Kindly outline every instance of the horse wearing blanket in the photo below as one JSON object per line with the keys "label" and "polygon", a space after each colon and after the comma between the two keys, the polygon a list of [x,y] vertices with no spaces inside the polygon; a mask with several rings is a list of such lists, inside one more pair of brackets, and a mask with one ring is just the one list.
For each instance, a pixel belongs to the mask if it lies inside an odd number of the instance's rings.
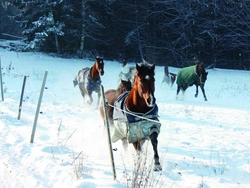
{"label": "horse wearing blanket", "polygon": [[141,151],[141,144],[146,138],[150,138],[153,147],[154,153],[154,170],[157,171],[161,170],[162,168],[159,161],[159,157],[157,148],[158,142],[157,138],[160,132],[161,125],[158,118],[158,108],[154,94],[155,88],[155,82],[154,75],[155,65],[149,66],[146,62],[141,64],[136,64],[136,75],[131,91],[122,93],[117,99],[114,104],[115,108],[114,109],[113,117],[114,125],[114,131],[112,137],[112,142],[117,142],[120,138],[123,142],[123,146],[127,146],[127,142],[132,143],[134,147],[137,151]]}
{"label": "horse wearing blanket", "polygon": [[100,76],[104,75],[104,65],[103,58],[99,57],[96,57],[96,60],[93,66],[89,68],[89,67],[84,68],[78,71],[73,81],[74,87],[77,85],[78,85],[80,90],[83,97],[84,99],[86,93],[89,97],[89,99],[88,104],[92,104],[93,100],[92,95],[93,92],[97,92],[98,96],[97,107],[99,104],[99,102],[101,94],[100,92],[101,78]]}
{"label": "horse wearing blanket", "polygon": [[181,89],[183,92],[184,93],[187,88],[194,85],[196,86],[196,92],[195,97],[199,96],[198,95],[198,87],[199,85],[203,93],[204,99],[206,102],[207,100],[207,98],[205,92],[204,86],[207,79],[208,72],[206,72],[204,66],[202,62],[197,61],[196,64],[196,65],[191,66],[180,69],[177,75],[177,82],[176,80],[177,86],[177,92],[176,97]]}
{"label": "horse wearing blanket", "polygon": [[[119,85],[117,89],[109,89],[104,93],[106,100],[108,104],[107,114],[108,116],[109,122],[112,126],[113,124],[113,113],[114,109],[113,107],[116,100],[118,96],[120,96],[123,92],[128,91],[130,91],[132,89],[132,85],[130,81],[131,80],[121,80]],[[105,123],[105,116],[103,107],[103,103],[101,103],[100,108],[100,114],[102,118],[104,121]]]}

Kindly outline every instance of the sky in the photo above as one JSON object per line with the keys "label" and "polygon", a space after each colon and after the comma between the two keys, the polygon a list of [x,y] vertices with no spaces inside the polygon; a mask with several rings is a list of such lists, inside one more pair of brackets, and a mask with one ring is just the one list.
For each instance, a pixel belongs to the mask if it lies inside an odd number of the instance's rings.
{"label": "sky", "polygon": [[[159,172],[152,171],[153,152],[150,142],[146,141],[143,146],[143,152],[138,156],[131,143],[125,153],[120,140],[112,144],[116,179],[113,173],[110,156],[107,131],[96,105],[97,99],[97,94],[93,93],[94,102],[89,106],[82,97],[78,88],[73,86],[73,80],[77,72],[84,67],[91,67],[95,60],[71,59],[65,59],[41,53],[31,52],[15,52],[0,48],[0,57],[2,70],[3,90],[3,101],[0,97],[0,188],[35,188],[66,187],[78,188],[113,187],[117,188],[130,187],[135,187],[210,188],[244,188],[250,186],[250,72],[242,70],[208,69],[208,77],[205,88],[208,101],[204,101],[200,88],[198,97],[194,98],[195,90],[194,86],[187,89],[184,95],[180,93],[176,99],[176,83],[172,88],[166,84],[162,83],[164,68],[159,66],[155,68],[156,88],[155,93],[157,104],[159,108],[159,119],[161,123],[161,131],[158,138],[158,148],[161,164],[163,169]],[[105,72],[101,78],[104,90],[118,87],[121,64],[116,61],[106,61],[104,56]],[[45,71],[48,72],[41,104],[39,111],[33,142],[31,141],[36,112]],[[18,115],[22,88],[24,81],[24,76],[26,76],[21,113]],[[177,73],[179,68],[169,67],[170,72]],[[130,66],[135,66],[135,62],[129,62]]]}

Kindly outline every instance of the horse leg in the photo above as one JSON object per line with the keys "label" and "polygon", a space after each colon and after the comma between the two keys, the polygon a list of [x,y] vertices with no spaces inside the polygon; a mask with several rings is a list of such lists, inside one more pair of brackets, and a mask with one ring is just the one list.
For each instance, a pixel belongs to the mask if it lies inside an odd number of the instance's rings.
{"label": "horse leg", "polygon": [[136,151],[141,151],[142,150],[141,145],[139,141],[135,142],[134,141],[133,145]]}
{"label": "horse leg", "polygon": [[177,87],[177,91],[176,95],[178,95],[180,91],[181,87],[181,86],[178,85]]}
{"label": "horse leg", "polygon": [[84,88],[83,88],[79,86],[80,91],[82,96],[83,96],[84,99],[85,96],[85,92]]}
{"label": "horse leg", "polygon": [[99,105],[101,94],[99,91],[98,94],[97,107]]}
{"label": "horse leg", "polygon": [[204,100],[207,101],[207,98],[205,92],[204,86],[200,86],[204,97]]}
{"label": "horse leg", "polygon": [[196,92],[195,97],[199,96],[198,95],[198,86],[199,85],[195,84],[196,88]]}
{"label": "horse leg", "polygon": [[90,105],[91,105],[93,101],[92,94],[92,92],[91,91],[87,91],[88,97],[89,97],[89,101],[86,102]]}
{"label": "horse leg", "polygon": [[128,143],[127,138],[123,138],[121,139],[124,150],[127,151],[128,145]]}
{"label": "horse leg", "polygon": [[158,139],[157,141],[158,134],[157,132],[153,132],[150,136],[151,142],[153,147],[154,155],[154,162],[155,160],[154,167],[154,171],[161,171],[162,169],[161,165],[160,165],[158,152],[157,148],[158,144]]}
{"label": "horse leg", "polygon": [[178,95],[180,91],[181,89],[182,91],[182,93],[183,95],[186,89],[185,85],[183,86],[179,86],[178,84],[177,89],[176,99],[178,99]]}
{"label": "horse leg", "polygon": [[181,87],[182,86],[177,85],[177,88],[176,99],[179,97],[177,97],[180,91]]}

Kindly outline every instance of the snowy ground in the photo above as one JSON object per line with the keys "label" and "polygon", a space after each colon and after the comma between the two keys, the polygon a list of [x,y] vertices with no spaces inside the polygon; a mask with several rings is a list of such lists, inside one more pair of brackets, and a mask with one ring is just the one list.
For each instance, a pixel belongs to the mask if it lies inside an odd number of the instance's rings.
{"label": "snowy ground", "polygon": [[[102,120],[96,107],[96,94],[94,94],[94,104],[90,106],[84,103],[78,88],[74,88],[72,81],[77,71],[84,67],[90,66],[95,62],[91,60],[61,59],[39,53],[22,53],[10,52],[0,48],[0,55],[2,68],[4,96],[4,101],[0,101],[0,184],[2,188],[33,187],[41,188],[46,187],[73,187],[77,188],[84,187],[131,187],[135,170],[136,156],[131,144],[125,154],[119,141],[113,145],[116,168],[116,181],[113,177],[106,133]],[[151,172],[148,177],[142,174],[138,174],[144,184],[140,187],[184,187],[229,188],[238,187],[242,188],[250,186],[250,72],[246,71],[214,69],[209,69],[208,79],[205,86],[208,102],[204,101],[200,89],[198,98],[194,97],[195,87],[190,88],[186,91],[185,96],[180,96],[176,101],[176,84],[171,88],[161,83],[163,76],[163,67],[156,67],[156,96],[159,109],[160,120],[162,125],[159,137],[159,152],[163,168],[162,172]],[[105,61],[105,73],[102,78],[104,89],[116,88],[118,83],[118,75],[122,67],[118,62]],[[45,71],[48,71],[47,79],[35,135],[34,142],[30,144],[32,128],[34,122],[38,99]],[[20,98],[24,75],[28,76],[26,81],[24,97],[20,120],[17,121]],[[146,143],[144,149],[147,153],[145,171],[149,171],[152,154],[151,145]],[[170,66],[168,71],[177,73],[178,69]],[[148,179],[148,186],[144,185]]]}

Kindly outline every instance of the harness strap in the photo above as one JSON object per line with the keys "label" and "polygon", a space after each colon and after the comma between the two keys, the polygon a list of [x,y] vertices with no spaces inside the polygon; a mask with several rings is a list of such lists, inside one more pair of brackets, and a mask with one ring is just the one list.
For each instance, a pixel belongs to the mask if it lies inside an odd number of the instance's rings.
{"label": "harness strap", "polygon": [[[153,115],[149,115],[141,116],[148,119],[154,119],[159,117],[160,116],[156,115],[151,114]],[[143,119],[139,117],[135,117],[135,119],[134,117],[135,121],[138,121],[143,120]]]}

